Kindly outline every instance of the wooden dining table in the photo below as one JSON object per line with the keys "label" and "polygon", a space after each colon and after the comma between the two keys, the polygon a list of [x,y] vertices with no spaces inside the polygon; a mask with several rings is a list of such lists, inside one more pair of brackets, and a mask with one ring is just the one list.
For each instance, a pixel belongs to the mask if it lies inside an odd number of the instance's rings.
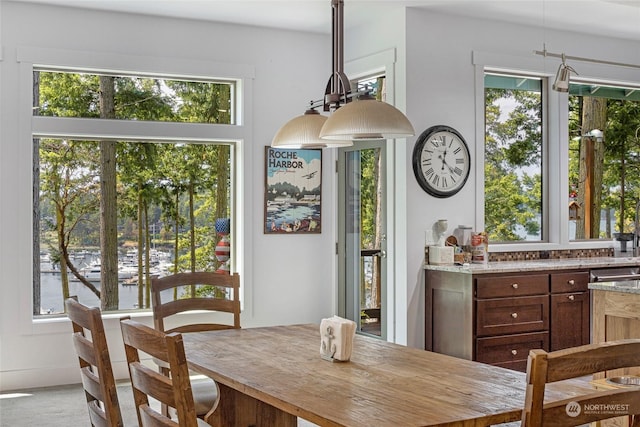
{"label": "wooden dining table", "polygon": [[[185,351],[190,368],[215,380],[219,386],[220,396],[218,407],[208,420],[213,426],[236,427],[295,427],[299,417],[321,426],[364,427],[460,426],[484,426],[519,420],[523,406],[526,382],[524,373],[392,343],[362,335],[355,336],[351,359],[347,362],[331,362],[320,357],[320,325],[289,325],[184,334]],[[556,384],[547,392],[550,398],[568,397],[589,387],[588,381]]]}

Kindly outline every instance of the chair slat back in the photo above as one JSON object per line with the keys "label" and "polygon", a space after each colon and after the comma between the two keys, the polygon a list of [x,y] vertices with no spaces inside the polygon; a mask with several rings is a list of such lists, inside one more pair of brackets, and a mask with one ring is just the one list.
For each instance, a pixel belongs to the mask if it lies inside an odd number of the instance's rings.
{"label": "chair slat back", "polygon": [[[195,408],[184,347],[181,334],[177,333],[167,334],[134,321],[125,318],[121,323],[122,334],[139,422],[141,426],[164,427],[174,426],[189,427],[197,427],[197,422]],[[162,375],[155,370],[141,363],[140,352],[145,353],[168,365],[171,376]],[[149,406],[149,396],[161,403],[175,409],[178,420],[178,425],[167,416]]]}
{"label": "chair slat back", "polygon": [[[151,297],[155,329],[166,332],[188,332],[236,328],[240,328],[240,307],[239,292],[240,280],[238,274],[223,274],[212,272],[192,272],[188,273],[181,273],[152,279],[151,286]],[[183,323],[176,326],[167,327],[167,318],[171,318],[172,324],[180,323],[174,315],[197,310],[202,311],[230,313],[230,320],[225,323],[219,321],[206,323],[189,324]],[[196,292],[194,296],[191,292],[195,287],[210,286],[210,292],[205,295],[201,292]]]}
{"label": "chair slat back", "polygon": [[550,352],[542,350],[532,350],[529,355],[527,370],[527,386],[521,427],[563,426],[576,426],[607,419],[623,416],[630,416],[632,426],[636,427],[640,426],[640,387],[623,387],[607,390],[594,389],[592,393],[576,396],[560,401],[544,403],[546,383],[554,382],[624,368],[640,368],[640,339],[629,339],[582,346]]}
{"label": "chair slat back", "polygon": [[91,424],[96,427],[121,427],[123,424],[110,357],[100,310],[96,307],[90,308],[72,298],[65,300],[66,313],[71,321],[73,331],[72,340],[80,365],[82,382],[86,397]]}

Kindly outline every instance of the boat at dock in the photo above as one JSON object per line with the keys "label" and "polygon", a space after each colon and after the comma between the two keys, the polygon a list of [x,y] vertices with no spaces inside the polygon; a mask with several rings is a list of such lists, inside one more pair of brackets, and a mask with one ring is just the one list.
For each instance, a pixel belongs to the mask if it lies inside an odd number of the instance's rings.
{"label": "boat at dock", "polygon": [[[94,261],[88,266],[84,267],[79,270],[80,274],[86,279],[91,282],[99,282],[101,279],[101,265],[99,261]],[[123,281],[132,278],[134,274],[137,274],[137,271],[134,272],[131,268],[127,268],[119,264],[118,271],[118,280]],[[73,275],[70,276],[70,281],[79,281],[79,279]]]}

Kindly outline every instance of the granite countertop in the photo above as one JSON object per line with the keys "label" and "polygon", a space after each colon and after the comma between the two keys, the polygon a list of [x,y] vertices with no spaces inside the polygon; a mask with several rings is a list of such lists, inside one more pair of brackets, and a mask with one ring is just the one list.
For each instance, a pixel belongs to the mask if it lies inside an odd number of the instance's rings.
{"label": "granite countertop", "polygon": [[627,281],[599,282],[591,283],[588,284],[589,289],[600,290],[615,292],[640,294],[640,280],[629,280]]}
{"label": "granite countertop", "polygon": [[486,264],[448,265],[435,265],[425,264],[424,269],[429,270],[444,271],[471,274],[479,274],[538,271],[549,270],[586,269],[612,267],[640,266],[640,257],[589,257],[587,258],[568,258],[558,259],[514,261],[510,261],[490,262]]}

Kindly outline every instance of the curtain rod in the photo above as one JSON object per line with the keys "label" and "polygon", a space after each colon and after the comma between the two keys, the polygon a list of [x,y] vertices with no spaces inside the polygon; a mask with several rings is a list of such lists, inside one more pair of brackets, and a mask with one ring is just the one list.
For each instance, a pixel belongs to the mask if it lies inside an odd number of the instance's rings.
{"label": "curtain rod", "polygon": [[562,54],[548,52],[545,47],[545,49],[541,51],[535,50],[534,53],[540,55],[547,57],[554,57],[563,59],[594,63],[634,68],[639,68],[640,70],[640,65],[610,61],[594,59],[582,57],[573,56]]}

